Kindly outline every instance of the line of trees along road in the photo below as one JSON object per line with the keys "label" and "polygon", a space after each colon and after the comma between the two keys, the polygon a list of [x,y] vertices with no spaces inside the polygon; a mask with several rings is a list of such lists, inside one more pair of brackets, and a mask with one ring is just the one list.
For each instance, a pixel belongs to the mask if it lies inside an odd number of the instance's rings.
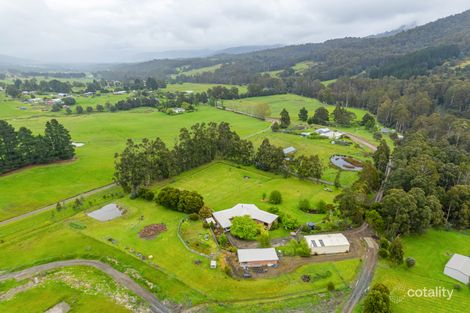
{"label": "line of trees along road", "polygon": [[22,126],[17,132],[13,127],[4,120],[0,120],[0,174],[4,173],[30,165],[39,164],[44,164],[61,160],[67,160],[73,158],[75,153],[68,130],[56,120],[52,119],[46,123],[45,128],[44,135],[35,135],[28,129]]}

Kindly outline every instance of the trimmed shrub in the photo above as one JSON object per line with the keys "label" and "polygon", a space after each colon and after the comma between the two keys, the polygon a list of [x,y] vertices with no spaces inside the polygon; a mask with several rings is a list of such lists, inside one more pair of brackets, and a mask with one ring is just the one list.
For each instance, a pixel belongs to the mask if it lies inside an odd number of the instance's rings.
{"label": "trimmed shrub", "polygon": [[389,252],[388,250],[384,248],[380,248],[378,252],[378,253],[380,257],[385,259],[389,257]]}
{"label": "trimmed shrub", "polygon": [[311,207],[310,203],[308,199],[301,199],[298,204],[298,208],[302,211],[306,212],[310,212],[311,211]]}
{"label": "trimmed shrub", "polygon": [[188,214],[190,215],[188,216],[190,220],[195,221],[199,220],[199,215],[196,213],[190,213],[192,214]]}
{"label": "trimmed shrub", "polygon": [[327,290],[330,292],[335,291],[335,287],[334,283],[330,281],[331,282],[328,282],[327,286]]}
{"label": "trimmed shrub", "polygon": [[416,265],[416,261],[415,259],[411,257],[407,257],[405,260],[406,266],[409,268],[414,267]]}
{"label": "trimmed shrub", "polygon": [[208,218],[212,216],[212,211],[209,207],[205,206],[203,206],[199,211],[199,216],[202,218]]}
{"label": "trimmed shrub", "polygon": [[269,197],[269,202],[273,204],[280,204],[282,201],[282,196],[280,192],[276,190],[274,191],[272,191]]}

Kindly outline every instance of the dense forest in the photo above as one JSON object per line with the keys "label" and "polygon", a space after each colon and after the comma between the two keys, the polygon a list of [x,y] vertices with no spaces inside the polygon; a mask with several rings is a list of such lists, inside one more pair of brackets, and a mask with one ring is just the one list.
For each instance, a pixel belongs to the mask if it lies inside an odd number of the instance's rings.
{"label": "dense forest", "polygon": [[44,135],[34,135],[29,129],[22,127],[17,131],[9,124],[6,121],[0,120],[0,174],[4,173],[30,165],[43,164],[61,160],[67,160],[74,157],[74,150],[69,133],[57,120],[53,119],[46,123]]}

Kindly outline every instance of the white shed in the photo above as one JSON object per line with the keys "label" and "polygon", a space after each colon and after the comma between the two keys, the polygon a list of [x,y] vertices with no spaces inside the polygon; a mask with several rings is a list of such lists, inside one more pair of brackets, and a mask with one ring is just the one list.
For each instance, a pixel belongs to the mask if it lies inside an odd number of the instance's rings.
{"label": "white shed", "polygon": [[340,233],[334,234],[324,234],[304,236],[305,241],[306,240],[309,247],[312,255],[326,254],[343,253],[349,252],[350,247],[350,243],[344,235]]}
{"label": "white shed", "polygon": [[470,257],[458,254],[454,254],[451,258],[446,265],[444,270],[444,274],[461,282],[467,285],[470,281]]}

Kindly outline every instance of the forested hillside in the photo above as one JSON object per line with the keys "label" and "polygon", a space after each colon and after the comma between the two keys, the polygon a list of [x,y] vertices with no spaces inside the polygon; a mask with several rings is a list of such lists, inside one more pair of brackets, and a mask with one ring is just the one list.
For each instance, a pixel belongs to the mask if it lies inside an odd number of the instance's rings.
{"label": "forested hillside", "polygon": [[[393,36],[377,38],[347,38],[330,40],[323,43],[312,43],[300,45],[295,45],[237,55],[221,55],[208,58],[172,60],[155,60],[137,64],[127,64],[114,67],[100,74],[108,78],[139,77],[154,76],[164,78],[169,75],[177,73],[177,69],[183,66],[193,69],[218,64],[224,64],[221,68],[213,72],[193,77],[179,76],[180,80],[199,82],[243,84],[252,82],[257,74],[264,72],[278,70],[286,70],[297,63],[304,61],[314,61],[313,65],[304,75],[314,79],[327,80],[343,76],[355,75],[373,67],[380,67],[388,64],[398,57],[427,48],[445,45],[455,45],[461,56],[470,54],[470,10],[459,14],[441,19],[434,22],[399,33]],[[452,53],[449,57],[456,56]]]}

